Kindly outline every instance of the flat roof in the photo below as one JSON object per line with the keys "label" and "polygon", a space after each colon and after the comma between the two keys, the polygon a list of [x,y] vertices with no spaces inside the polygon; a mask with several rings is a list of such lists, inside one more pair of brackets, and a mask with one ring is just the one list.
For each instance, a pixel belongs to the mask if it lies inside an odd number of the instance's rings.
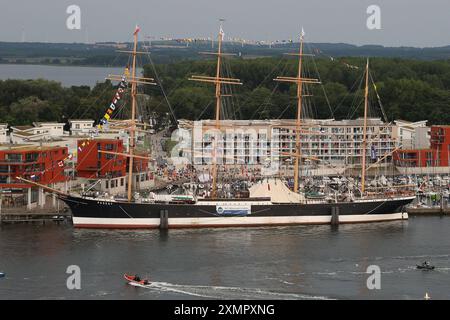
{"label": "flat roof", "polygon": [[[242,126],[275,125],[273,126],[282,125],[296,125],[296,119],[268,119],[266,120],[220,120],[220,123],[230,125]],[[355,119],[346,119],[342,120],[328,119],[303,119],[302,122],[305,125],[312,125],[335,126],[363,126],[364,122],[364,118],[359,118]],[[179,122],[180,126],[189,126],[195,123],[200,123],[204,124],[211,125],[215,124],[215,120],[211,119],[201,120],[196,121],[181,119],[177,122]],[[390,123],[385,122],[380,118],[367,118],[367,125],[389,125]]]}
{"label": "flat roof", "polygon": [[14,135],[25,136],[27,137],[32,136],[37,136],[45,134],[44,132],[40,133],[35,133],[37,134],[33,133],[27,132],[22,131],[24,132],[15,132],[11,133]]}
{"label": "flat roof", "polygon": [[118,138],[99,138],[89,139],[89,137],[87,138],[82,139],[78,139],[79,141],[83,141],[87,140],[95,142],[97,141],[97,142],[114,141],[123,141],[122,139]]}
{"label": "flat roof", "polygon": [[27,130],[35,128],[36,127],[24,125],[22,126],[12,126],[13,129],[23,130]]}
{"label": "flat roof", "polygon": [[65,123],[53,122],[33,122],[33,124],[40,125],[46,124],[49,125],[63,125],[64,127]]}
{"label": "flat roof", "polygon": [[0,149],[0,151],[7,152],[14,152],[35,151],[37,152],[42,151],[48,151],[56,149],[67,148],[63,146],[43,146],[23,145],[7,145],[9,146],[4,145],[2,149]]}

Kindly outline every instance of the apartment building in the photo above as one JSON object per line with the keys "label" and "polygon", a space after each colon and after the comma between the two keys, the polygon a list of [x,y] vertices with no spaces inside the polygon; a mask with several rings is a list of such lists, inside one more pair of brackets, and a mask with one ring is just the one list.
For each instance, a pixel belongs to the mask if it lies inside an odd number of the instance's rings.
{"label": "apartment building", "polygon": [[2,144],[9,143],[8,126],[8,124],[4,123],[0,123],[0,144]]}
{"label": "apartment building", "polygon": [[[217,163],[244,165],[264,165],[270,162],[278,161],[282,165],[292,162],[292,156],[296,151],[296,125],[295,120],[290,119],[286,120],[220,120],[220,134],[218,139],[215,128],[215,121],[211,120],[190,121],[186,120],[180,120],[179,125],[181,129],[189,132],[190,141],[181,141],[178,145],[183,146],[182,154],[190,160],[195,165],[206,165],[212,163],[212,158],[216,158]],[[345,165],[360,164],[362,159],[362,148],[364,120],[360,118],[352,120],[336,120],[332,119],[318,120],[303,120],[300,134],[301,150],[302,159],[326,164]],[[396,146],[396,142],[392,137],[394,125],[385,123],[379,118],[367,119],[367,139],[366,154],[369,160],[375,161],[380,158],[385,156],[386,161],[391,161],[392,153]]]}

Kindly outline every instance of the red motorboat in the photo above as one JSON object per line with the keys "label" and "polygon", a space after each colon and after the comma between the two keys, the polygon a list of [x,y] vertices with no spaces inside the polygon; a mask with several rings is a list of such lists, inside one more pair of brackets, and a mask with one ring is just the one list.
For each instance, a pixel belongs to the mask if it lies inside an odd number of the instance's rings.
{"label": "red motorboat", "polygon": [[150,281],[147,279],[142,279],[138,276],[137,275],[131,276],[133,275],[124,274],[124,278],[130,283],[133,283],[142,285],[146,285],[150,284]]}

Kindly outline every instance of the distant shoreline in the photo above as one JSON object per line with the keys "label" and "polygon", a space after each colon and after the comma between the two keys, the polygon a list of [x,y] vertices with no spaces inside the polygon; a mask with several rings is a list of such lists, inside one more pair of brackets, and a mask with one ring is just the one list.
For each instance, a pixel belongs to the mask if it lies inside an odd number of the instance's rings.
{"label": "distant shoreline", "polygon": [[[58,82],[64,87],[79,86],[88,86],[92,88],[98,83],[103,83],[108,74],[122,73],[124,66],[84,66],[45,64],[27,63],[29,64],[13,63],[0,63],[0,81],[13,80],[36,80],[41,79]],[[140,68],[138,72],[142,72]]]}
{"label": "distant shoreline", "polygon": [[41,66],[62,67],[72,67],[93,68],[119,68],[122,66],[120,65],[111,65],[89,64],[80,64],[58,63],[36,63],[32,62],[28,63],[24,62],[10,62],[0,61],[0,65],[11,65],[32,66]]}
{"label": "distant shoreline", "polygon": [[[128,61],[127,56],[119,54],[115,51],[130,44],[124,43],[100,43],[92,44],[76,43],[4,42],[0,42],[0,63],[17,64],[24,64],[35,63],[47,65],[92,66],[120,66]],[[409,47],[405,46],[393,47],[378,45],[357,45],[342,43],[318,43],[312,42],[307,45],[309,51],[319,57],[380,57],[425,60],[445,60],[450,59],[450,45],[434,47]],[[203,51],[210,51],[215,45],[208,41],[191,42],[186,44],[182,39],[170,41],[152,41],[151,45],[143,47],[146,43],[140,41],[139,45],[144,52],[148,48],[155,63],[164,64],[193,59],[196,60],[201,59],[199,53]],[[267,43],[261,44],[226,42],[226,52],[239,54],[239,57],[245,58],[252,57],[275,57],[287,52],[297,51],[298,43]]]}
{"label": "distant shoreline", "polygon": [[56,63],[34,62],[26,62],[22,61],[18,62],[10,61],[1,61],[1,58],[0,60],[0,65],[13,65],[34,66],[52,66],[58,67],[56,66],[65,67],[84,67],[89,68],[87,67],[102,68],[112,68],[121,67],[121,64],[113,65],[91,64],[82,64],[60,63]]}

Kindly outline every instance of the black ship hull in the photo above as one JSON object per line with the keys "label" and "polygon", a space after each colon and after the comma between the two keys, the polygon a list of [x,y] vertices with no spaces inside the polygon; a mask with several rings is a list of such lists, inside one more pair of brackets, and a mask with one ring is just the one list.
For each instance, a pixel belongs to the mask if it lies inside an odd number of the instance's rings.
{"label": "black ship hull", "polygon": [[90,198],[78,197],[64,195],[59,197],[70,207],[73,217],[73,223],[75,227],[86,228],[158,228],[165,224],[168,228],[221,227],[262,226],[273,225],[330,224],[334,213],[334,219],[338,216],[339,223],[357,223],[386,221],[407,219],[409,217],[403,208],[412,201],[414,197],[400,197],[389,199],[379,199],[337,203],[273,203],[265,199],[238,199],[213,201],[209,200],[198,201],[194,203],[133,203]]}

